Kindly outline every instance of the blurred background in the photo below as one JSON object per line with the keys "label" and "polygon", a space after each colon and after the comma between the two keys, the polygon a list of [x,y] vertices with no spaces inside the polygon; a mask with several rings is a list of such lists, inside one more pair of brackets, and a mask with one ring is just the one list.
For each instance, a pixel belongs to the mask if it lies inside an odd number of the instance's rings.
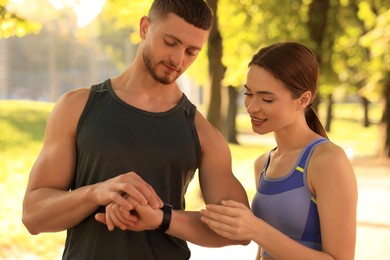
{"label": "blurred background", "polygon": [[[247,190],[250,200],[254,194],[253,162],[262,153],[274,147],[273,137],[254,135],[243,102],[243,87],[248,63],[256,51],[266,45],[281,41],[298,41],[307,45],[315,52],[321,69],[319,91],[314,106],[331,140],[343,147],[353,164],[359,185],[358,228],[356,259],[386,259],[390,251],[390,209],[385,208],[390,198],[390,0],[207,0],[217,16],[208,44],[194,64],[178,81],[180,87],[214,126],[221,130],[228,141],[232,152],[234,173]],[[0,227],[0,259],[60,259],[65,236],[64,232],[31,236],[21,224],[21,206],[29,172],[41,148],[46,121],[54,104],[61,95],[70,90],[95,84],[118,74],[132,62],[139,42],[138,27],[140,18],[145,15],[152,1],[128,0],[0,0],[0,196],[1,200]],[[256,247],[252,244],[246,247],[237,246],[218,249],[204,249],[191,244],[194,259],[210,259],[227,255],[243,259],[254,259]],[[198,183],[195,178],[187,193],[187,209],[197,209],[204,207],[199,191]]]}

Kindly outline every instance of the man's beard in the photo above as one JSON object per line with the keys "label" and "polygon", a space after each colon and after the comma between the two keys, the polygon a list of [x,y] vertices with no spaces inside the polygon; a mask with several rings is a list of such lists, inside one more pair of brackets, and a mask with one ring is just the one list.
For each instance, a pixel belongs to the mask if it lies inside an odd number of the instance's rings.
{"label": "man's beard", "polygon": [[[168,75],[164,75],[162,76],[158,75],[155,69],[155,67],[153,67],[153,59],[152,55],[149,54],[151,53],[150,49],[146,46],[145,45],[142,54],[143,60],[146,67],[149,73],[152,77],[154,79],[160,83],[163,84],[167,85],[172,83],[173,82],[179,77],[180,73],[178,73],[171,79]],[[168,64],[169,66],[174,67],[176,66],[174,65]],[[163,62],[159,62],[163,64],[165,63]]]}

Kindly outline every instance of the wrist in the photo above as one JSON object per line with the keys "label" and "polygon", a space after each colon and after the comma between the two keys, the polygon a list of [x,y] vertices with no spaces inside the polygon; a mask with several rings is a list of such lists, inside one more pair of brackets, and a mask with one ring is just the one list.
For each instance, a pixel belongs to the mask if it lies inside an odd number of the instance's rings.
{"label": "wrist", "polygon": [[172,216],[172,206],[168,204],[164,204],[164,205],[161,209],[163,214],[162,221],[160,225],[156,230],[162,233],[164,233],[169,229]]}

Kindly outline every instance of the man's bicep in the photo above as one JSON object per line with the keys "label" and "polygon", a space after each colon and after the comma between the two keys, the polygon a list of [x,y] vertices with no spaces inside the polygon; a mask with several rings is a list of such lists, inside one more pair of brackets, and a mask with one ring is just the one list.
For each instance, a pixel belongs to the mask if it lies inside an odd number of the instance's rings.
{"label": "man's bicep", "polygon": [[248,204],[247,196],[243,187],[236,177],[234,175],[232,171],[231,154],[228,145],[223,143],[209,145],[213,148],[203,153],[205,153],[202,157],[201,166],[199,172],[200,184],[203,196],[206,203],[212,203],[217,204],[221,202],[221,200],[227,200],[229,199],[241,202],[245,204]]}
{"label": "man's bicep", "polygon": [[[76,127],[80,112],[76,113],[70,109],[75,109],[77,104],[70,101],[71,97],[67,97],[65,96],[57,103],[49,117],[45,131],[45,137],[42,149],[31,171],[28,189],[29,190],[48,187],[64,190],[68,190],[74,175],[76,156],[76,150],[75,137]],[[82,106],[79,106],[78,110],[82,110]]]}
{"label": "man's bicep", "polygon": [[45,144],[43,148],[31,170],[29,182],[27,190],[33,190],[41,188],[53,188],[61,190],[68,190],[74,175],[75,161],[74,156],[74,152],[65,150],[67,149],[63,146],[67,146],[70,144],[64,144],[59,141],[56,143]]}

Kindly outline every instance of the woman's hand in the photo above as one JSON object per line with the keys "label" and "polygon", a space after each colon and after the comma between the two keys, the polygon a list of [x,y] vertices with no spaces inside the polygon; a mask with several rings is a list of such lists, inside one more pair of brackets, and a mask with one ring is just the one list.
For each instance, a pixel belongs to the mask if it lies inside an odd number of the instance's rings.
{"label": "woman's hand", "polygon": [[252,240],[254,236],[253,231],[254,225],[258,225],[258,218],[254,216],[252,212],[248,207],[241,203],[235,201],[229,200],[227,201],[222,201],[220,205],[210,204],[205,207],[207,208],[201,211],[201,220],[211,228],[215,232],[220,235],[229,239],[236,240]]}

